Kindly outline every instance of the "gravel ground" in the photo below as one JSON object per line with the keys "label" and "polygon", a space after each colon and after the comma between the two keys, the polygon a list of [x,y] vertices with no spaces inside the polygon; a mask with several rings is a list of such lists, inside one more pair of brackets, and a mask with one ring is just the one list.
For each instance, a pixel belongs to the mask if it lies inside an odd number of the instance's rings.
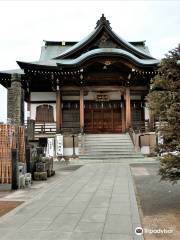
{"label": "gravel ground", "polygon": [[160,176],[158,176],[158,164],[132,164],[131,169],[134,180],[136,190],[136,194],[141,215],[142,224],[144,229],[144,232],[150,230],[154,229],[159,230],[170,230],[169,233],[145,233],[144,236],[146,240],[154,240],[158,239],[167,240],[176,240],[180,239],[180,182],[174,185],[168,182],[160,181]]}

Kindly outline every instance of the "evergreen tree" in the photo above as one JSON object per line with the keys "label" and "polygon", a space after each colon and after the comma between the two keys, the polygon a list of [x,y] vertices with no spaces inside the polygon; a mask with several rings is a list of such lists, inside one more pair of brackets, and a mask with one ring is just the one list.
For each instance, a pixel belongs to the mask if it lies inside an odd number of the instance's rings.
{"label": "evergreen tree", "polygon": [[161,176],[161,180],[167,180],[176,183],[180,178],[180,63],[180,43],[179,46],[168,53],[165,57],[161,62],[157,74],[152,81],[150,93],[147,97],[148,105],[151,112],[154,116],[159,122],[159,126],[157,130],[162,137],[162,142],[157,145],[157,151],[160,156],[160,168],[159,173]]}

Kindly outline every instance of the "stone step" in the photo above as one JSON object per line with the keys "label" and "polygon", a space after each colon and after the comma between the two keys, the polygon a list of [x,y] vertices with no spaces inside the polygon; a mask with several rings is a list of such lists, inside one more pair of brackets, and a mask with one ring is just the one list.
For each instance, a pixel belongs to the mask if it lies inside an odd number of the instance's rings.
{"label": "stone step", "polygon": [[91,139],[92,138],[120,138],[124,139],[125,138],[129,138],[129,135],[94,135],[96,136],[92,135],[83,135],[85,136],[80,136],[82,137]]}
{"label": "stone step", "polygon": [[137,154],[133,151],[135,150],[132,150],[128,151],[105,151],[107,152],[103,151],[83,151],[85,152],[81,154],[84,155],[82,154],[88,155],[92,155],[90,154],[95,155],[93,154],[104,155],[108,154],[111,155],[115,155],[115,154],[119,155],[123,154],[121,155],[128,154]]}
{"label": "stone step", "polygon": [[108,154],[114,153],[121,154],[119,153],[124,153],[129,154],[127,153],[131,152],[135,153],[134,149],[130,148],[132,149],[127,149],[123,150],[125,149],[121,150],[122,149],[116,150],[109,150],[105,149],[107,150],[97,149],[92,149],[94,150],[86,149],[80,149],[80,150],[79,152],[83,154],[89,154],[93,153],[91,154],[97,153],[106,154],[110,153]]}
{"label": "stone step", "polygon": [[131,144],[112,144],[114,143],[106,144],[102,144],[98,143],[96,144],[84,144],[84,149],[85,147],[90,148],[97,148],[95,147],[99,148],[103,148],[101,149],[106,148],[111,148],[115,147],[113,148],[118,148],[120,147],[130,149],[128,148],[133,148],[133,145]]}
{"label": "stone step", "polygon": [[115,140],[111,139],[113,140],[107,140],[109,141],[102,140],[102,141],[98,139],[91,141],[87,140],[89,141],[85,140],[84,143],[88,144],[99,143],[99,144],[104,143],[117,143],[121,144],[126,143],[131,143],[132,145],[132,141],[130,140]]}
{"label": "stone step", "polygon": [[110,159],[114,158],[112,159],[117,158],[142,158],[142,157],[141,155],[131,154],[126,154],[122,155],[84,155],[80,156],[82,155],[78,156],[82,159],[83,157],[83,159],[87,158],[88,159],[90,158],[95,159],[93,158],[102,159]]}
{"label": "stone step", "polygon": [[85,137],[84,141],[91,141],[89,142],[94,141],[98,141],[96,140],[101,141],[131,141],[131,139],[126,138],[122,139],[118,138],[101,138],[103,139],[99,138],[95,138],[89,139],[90,138],[86,139]]}
{"label": "stone step", "polygon": [[79,159],[79,161],[81,161],[85,163],[120,163],[124,164],[131,163],[142,163],[140,162],[144,163],[144,162],[148,163],[151,161],[145,161],[144,158],[136,158],[132,159],[132,158],[127,159],[129,158],[125,159],[124,158],[122,159],[110,159],[112,160],[108,159],[110,160],[106,159],[102,160],[103,159],[89,159],[91,160],[85,159]]}
{"label": "stone step", "polygon": [[106,136],[129,136],[129,134],[127,133],[122,134],[124,133],[97,133],[91,134],[85,133],[82,135],[80,136],[89,136],[87,137],[94,136],[99,136],[97,137]]}
{"label": "stone step", "polygon": [[134,146],[129,135],[127,134],[99,134],[95,135],[91,134],[92,135],[85,135],[80,145],[84,147],[80,148],[80,152],[79,159],[85,161],[91,160],[94,161],[112,162],[112,161],[116,162],[123,161],[144,159],[143,155],[140,153],[135,151]]}
{"label": "stone step", "polygon": [[106,149],[98,148],[84,148],[83,151],[86,152],[100,152],[104,153],[109,152],[134,152],[134,149],[132,148],[116,148],[118,149],[115,148],[110,149],[112,148],[107,149],[105,148]]}
{"label": "stone step", "polygon": [[84,157],[80,156],[79,155],[79,159],[82,160],[92,160],[90,159],[95,160],[110,159],[140,159],[144,158],[143,156],[139,156],[133,155],[135,156],[129,156],[126,155],[124,156],[119,157],[115,156],[111,157],[113,156],[108,157],[110,156],[106,157],[101,157],[97,156],[99,157],[93,156],[82,156]]}
{"label": "stone step", "polygon": [[128,140],[113,140],[115,139],[101,140],[97,139],[95,140],[86,140],[83,142],[89,144],[93,143],[97,143],[97,141],[100,143],[110,143],[108,142],[115,143],[121,143],[119,144],[124,143],[132,143],[132,141],[127,139]]}
{"label": "stone step", "polygon": [[101,146],[95,145],[97,146],[93,145],[95,146],[86,146],[82,149],[89,150],[87,149],[93,150],[97,150],[95,149],[100,150],[102,149],[103,151],[105,150],[109,151],[107,150],[114,150],[112,151],[121,150],[129,150],[133,149],[134,151],[134,147],[133,145],[125,146],[127,145],[121,146],[122,145],[116,146]]}
{"label": "stone step", "polygon": [[83,138],[86,140],[94,140],[98,139],[103,140],[109,140],[109,139],[113,140],[111,139],[116,140],[129,140],[129,138],[127,137],[119,138],[121,137],[101,137],[103,138],[97,137],[92,137],[90,138],[88,137]]}
{"label": "stone step", "polygon": [[92,155],[79,155],[80,158],[98,158],[102,159],[113,158],[133,158],[137,157],[141,158],[142,157],[140,154],[134,155],[136,154],[123,154],[125,155],[121,154],[117,155],[118,154],[112,155],[100,155],[96,154],[98,155],[94,155],[90,154]]}

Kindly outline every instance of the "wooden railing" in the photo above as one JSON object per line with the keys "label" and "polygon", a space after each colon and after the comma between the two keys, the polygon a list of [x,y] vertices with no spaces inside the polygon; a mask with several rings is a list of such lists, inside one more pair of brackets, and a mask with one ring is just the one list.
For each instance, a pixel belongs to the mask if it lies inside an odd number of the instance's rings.
{"label": "wooden railing", "polygon": [[143,121],[133,121],[132,124],[131,128],[132,128],[135,133],[142,133],[155,131],[159,125],[158,124],[160,123],[156,122],[154,123],[152,127],[152,124],[147,120]]}
{"label": "wooden railing", "polygon": [[40,122],[42,123],[38,122],[40,123],[33,121],[35,120],[30,120],[29,122],[25,122],[25,126],[27,129],[28,131],[28,127],[29,125],[29,130],[28,134],[32,133],[32,135],[45,134],[55,134],[56,132],[56,122],[50,123]]}
{"label": "wooden railing", "polygon": [[56,132],[56,124],[55,122],[53,123],[35,123],[35,128],[34,130],[35,134],[55,134]]}
{"label": "wooden railing", "polygon": [[[27,134],[29,137],[29,139],[33,140],[37,135],[46,134],[46,135],[50,134],[56,134],[56,122],[51,123],[43,122],[39,123],[34,121],[36,120],[30,120],[26,122],[25,121],[25,126],[27,130]],[[62,127],[61,132],[63,133],[67,133],[76,134],[80,132],[80,128],[78,127],[70,128],[72,127]]]}

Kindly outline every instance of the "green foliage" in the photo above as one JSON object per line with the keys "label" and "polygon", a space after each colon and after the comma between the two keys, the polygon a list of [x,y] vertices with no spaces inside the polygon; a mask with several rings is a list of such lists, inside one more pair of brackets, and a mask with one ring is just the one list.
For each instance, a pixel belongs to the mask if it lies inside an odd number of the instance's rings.
{"label": "green foliage", "polygon": [[180,154],[176,156],[177,155],[168,154],[160,158],[161,163],[161,167],[159,171],[162,180],[167,180],[173,182],[171,183],[176,183],[180,178]]}
{"label": "green foliage", "polygon": [[[157,152],[162,154],[160,158],[161,167],[159,172],[162,180],[168,180],[174,182],[180,179],[180,155],[170,154],[175,151],[180,151],[180,65],[177,64],[177,61],[180,60],[180,43],[179,46],[173,50],[169,52],[163,60],[162,60],[157,74],[152,81],[151,90],[148,96],[147,95],[148,106],[151,112],[160,123],[160,127],[158,128],[158,132],[160,132],[163,137],[163,144],[159,144],[157,147]],[[166,153],[165,152],[169,154],[163,155],[162,153]]]}

